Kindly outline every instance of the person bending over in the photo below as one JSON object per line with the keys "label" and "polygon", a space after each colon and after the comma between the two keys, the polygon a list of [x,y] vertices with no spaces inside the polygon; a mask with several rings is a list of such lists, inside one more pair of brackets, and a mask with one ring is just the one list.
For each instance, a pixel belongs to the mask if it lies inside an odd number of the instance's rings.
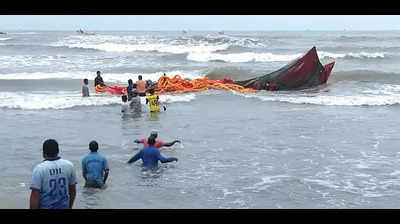
{"label": "person bending over", "polygon": [[160,151],[155,148],[154,145],[156,141],[155,141],[154,137],[150,136],[147,141],[148,142],[148,146],[142,149],[127,162],[128,164],[133,163],[140,159],[142,159],[142,167],[152,169],[158,167],[158,161],[162,162],[160,163],[165,163],[169,162],[178,161],[178,159],[174,157],[172,157],[166,158],[161,155]]}

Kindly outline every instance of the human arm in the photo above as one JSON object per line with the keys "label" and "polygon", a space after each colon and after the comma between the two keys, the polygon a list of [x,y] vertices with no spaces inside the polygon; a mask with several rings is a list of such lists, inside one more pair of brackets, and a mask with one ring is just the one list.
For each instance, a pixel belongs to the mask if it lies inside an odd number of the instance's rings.
{"label": "human arm", "polygon": [[74,167],[72,163],[71,162],[72,166],[71,172],[68,178],[69,186],[68,184],[69,190],[69,206],[72,210],[73,205],[76,195],[76,183],[77,185],[76,176],[76,172]]}
{"label": "human arm", "polygon": [[146,100],[146,106],[149,102],[148,98],[147,97]]}
{"label": "human arm", "polygon": [[104,171],[104,178],[103,183],[105,184],[109,174],[109,169],[108,169]]}
{"label": "human arm", "polygon": [[30,197],[30,209],[39,209],[40,192],[40,190],[34,189],[32,189]]}
{"label": "human arm", "polygon": [[181,143],[181,141],[179,140],[175,140],[173,141],[168,143],[164,143],[163,146],[168,147],[169,147],[175,144],[176,143]]}
{"label": "human arm", "polygon": [[30,186],[31,191],[30,202],[30,209],[39,209],[40,205],[40,190],[42,186],[42,181],[41,174],[37,168],[35,167],[33,171],[32,178],[32,182]]}
{"label": "human arm", "polygon": [[139,143],[144,144],[144,139],[139,139],[141,140],[137,139],[134,141],[134,142],[138,144],[141,144]]}
{"label": "human arm", "polygon": [[108,162],[105,158],[103,162],[104,168],[104,174],[103,183],[105,184],[109,174],[109,169]]}
{"label": "human arm", "polygon": [[73,184],[69,185],[69,197],[70,195],[69,199],[70,197],[69,202],[69,206],[72,210],[73,205],[76,195],[76,184]]}
{"label": "human arm", "polygon": [[127,163],[129,164],[135,162],[141,158],[141,154],[142,150],[140,151],[130,159]]}
{"label": "human arm", "polygon": [[157,155],[158,161],[159,159],[161,163],[167,163],[169,162],[178,161],[178,159],[174,157],[170,157],[166,158],[162,156],[160,152],[157,150]]}
{"label": "human arm", "polygon": [[85,161],[83,158],[82,163],[82,175],[85,180],[86,182],[87,180],[87,175],[86,177],[87,173],[87,170]]}

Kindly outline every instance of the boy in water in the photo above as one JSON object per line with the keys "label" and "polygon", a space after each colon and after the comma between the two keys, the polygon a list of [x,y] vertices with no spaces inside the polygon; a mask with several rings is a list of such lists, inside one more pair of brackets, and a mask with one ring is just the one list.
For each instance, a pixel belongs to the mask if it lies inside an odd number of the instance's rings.
{"label": "boy in water", "polygon": [[89,97],[89,92],[88,83],[88,79],[84,78],[86,79],[83,80],[84,84],[82,87],[82,97]]}

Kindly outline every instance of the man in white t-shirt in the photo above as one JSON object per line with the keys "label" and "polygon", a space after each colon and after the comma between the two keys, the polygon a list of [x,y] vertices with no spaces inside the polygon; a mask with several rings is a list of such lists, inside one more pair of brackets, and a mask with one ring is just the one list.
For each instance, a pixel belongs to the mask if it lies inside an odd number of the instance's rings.
{"label": "man in white t-shirt", "polygon": [[43,144],[43,161],[34,167],[32,177],[32,183],[30,187],[31,191],[30,202],[30,209],[71,209],[73,205],[76,194],[76,175],[74,167],[70,161],[62,159],[58,156],[59,150],[57,141],[53,139],[48,139]]}

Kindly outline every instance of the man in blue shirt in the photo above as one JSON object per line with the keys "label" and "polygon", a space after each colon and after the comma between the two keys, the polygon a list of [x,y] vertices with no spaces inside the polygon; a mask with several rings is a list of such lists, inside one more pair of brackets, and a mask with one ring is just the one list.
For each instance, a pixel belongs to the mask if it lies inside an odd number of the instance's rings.
{"label": "man in blue shirt", "polygon": [[32,183],[30,187],[31,191],[30,202],[30,209],[68,209],[72,208],[76,194],[76,175],[74,167],[70,161],[62,159],[58,157],[59,149],[57,141],[53,139],[48,139],[43,144],[43,161],[34,167],[32,177]]}
{"label": "man in blue shirt", "polygon": [[172,157],[166,158],[161,155],[159,150],[158,149],[154,147],[155,141],[156,142],[154,137],[150,136],[147,141],[147,142],[149,146],[145,147],[129,160],[128,163],[132,163],[140,159],[142,159],[143,163],[142,166],[146,168],[156,168],[158,165],[158,161],[160,161],[163,163],[171,162],[174,161],[178,161],[178,159],[174,157]]}
{"label": "man in blue shirt", "polygon": [[82,175],[86,182],[84,187],[102,188],[106,182],[109,172],[108,162],[104,156],[97,152],[98,150],[98,143],[95,141],[91,141],[89,145],[90,153],[82,159]]}

